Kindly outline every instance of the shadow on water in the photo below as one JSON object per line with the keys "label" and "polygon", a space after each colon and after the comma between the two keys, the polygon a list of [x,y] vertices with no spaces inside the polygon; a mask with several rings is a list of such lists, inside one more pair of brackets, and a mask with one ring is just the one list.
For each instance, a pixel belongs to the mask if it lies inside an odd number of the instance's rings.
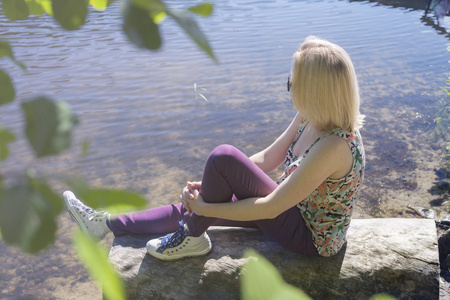
{"label": "shadow on water", "polygon": [[363,2],[376,3],[382,5],[389,6],[395,8],[404,8],[414,10],[422,10],[426,11],[428,7],[430,1],[428,0],[349,0],[349,2]]}
{"label": "shadow on water", "polygon": [[376,157],[372,158],[370,162],[366,167],[366,186],[371,186],[371,191],[364,193],[364,200],[367,206],[365,212],[372,216],[381,216],[385,217],[390,214],[384,208],[385,204],[385,193],[386,189],[391,190],[414,191],[417,187],[417,181],[403,174],[411,174],[417,169],[417,163],[411,157],[410,151],[407,143],[401,140],[388,138],[378,140],[372,151],[376,153]]}
{"label": "shadow on water", "polygon": [[[434,155],[427,138],[423,138],[433,129],[433,121],[413,111],[392,113],[375,131],[365,129],[363,133],[368,144],[366,168],[364,187],[362,191],[360,204],[363,210],[363,217],[398,217],[407,213],[406,206],[416,201],[415,205],[427,205],[420,203],[424,197],[421,179],[423,175],[419,175],[427,168],[428,162]],[[392,112],[398,111],[397,104],[390,104],[385,110]],[[372,116],[366,115],[366,123],[376,123]],[[427,115],[424,108],[420,113]],[[422,196],[415,195],[420,193]]]}
{"label": "shadow on water", "polygon": [[432,195],[438,196],[440,198],[433,199],[430,203],[431,206],[440,206],[444,204],[449,201],[450,197],[450,183],[449,185],[450,173],[449,168],[441,168],[439,169],[435,169],[436,179],[429,191]]}
{"label": "shadow on water", "polygon": [[450,41],[450,34],[449,30],[440,24],[440,20],[436,17],[434,11],[430,7],[432,0],[370,0],[349,0],[349,2],[364,2],[375,3],[375,4],[388,6],[394,8],[402,8],[410,10],[417,10],[424,11],[424,13],[420,19],[421,22],[426,26],[432,27],[439,35],[445,35]]}

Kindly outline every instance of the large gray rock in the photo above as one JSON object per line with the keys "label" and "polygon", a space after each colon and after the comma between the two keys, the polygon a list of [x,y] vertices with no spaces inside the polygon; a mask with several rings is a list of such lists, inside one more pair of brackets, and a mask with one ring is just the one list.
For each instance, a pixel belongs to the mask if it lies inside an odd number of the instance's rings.
{"label": "large gray rock", "polygon": [[275,265],[288,283],[302,289],[314,299],[366,299],[374,294],[384,292],[402,299],[439,299],[439,269],[436,230],[434,221],[421,219],[354,219],[351,224],[346,247],[336,256],[329,258],[317,256],[304,256],[287,251],[271,241],[258,230],[235,228],[211,228],[208,233],[213,243],[213,251],[205,257],[190,258],[169,262],[160,261],[147,254],[145,246],[148,239],[158,236],[124,236],[115,238],[110,253],[110,260],[124,279],[129,299],[240,299],[239,278],[242,272],[241,267],[246,260],[242,258],[246,249],[253,248]]}

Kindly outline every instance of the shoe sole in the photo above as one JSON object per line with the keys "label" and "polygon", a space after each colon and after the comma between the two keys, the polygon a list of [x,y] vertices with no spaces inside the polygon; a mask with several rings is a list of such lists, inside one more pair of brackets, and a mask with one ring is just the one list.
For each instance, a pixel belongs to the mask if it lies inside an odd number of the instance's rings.
{"label": "shoe sole", "polygon": [[147,252],[154,257],[161,260],[168,261],[178,260],[183,258],[190,257],[203,256],[207,254],[212,250],[212,246],[210,240],[209,241],[209,248],[206,249],[200,252],[186,254],[170,255],[165,255],[158,252],[149,251],[147,247]]}
{"label": "shoe sole", "polygon": [[82,221],[74,210],[73,206],[70,205],[70,200],[73,199],[77,199],[73,193],[68,191],[67,191],[63,193],[64,203],[69,213],[69,214],[78,226],[83,232],[89,236],[92,236]]}

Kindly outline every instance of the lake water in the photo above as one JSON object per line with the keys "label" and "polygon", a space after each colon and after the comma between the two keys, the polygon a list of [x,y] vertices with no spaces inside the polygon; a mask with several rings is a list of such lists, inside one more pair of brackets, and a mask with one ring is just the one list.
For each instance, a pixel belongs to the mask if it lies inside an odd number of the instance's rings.
{"label": "lake water", "polygon": [[[449,54],[445,48],[450,44],[446,17],[438,27],[432,13],[424,17],[425,1],[245,1],[215,1],[213,16],[197,20],[207,36],[220,63],[215,65],[169,18],[161,27],[163,46],[160,51],[151,52],[138,49],[129,43],[121,30],[121,19],[118,5],[114,4],[104,12],[91,12],[85,26],[74,32],[63,31],[47,16],[33,17],[24,21],[11,22],[0,17],[0,38],[9,41],[14,48],[16,58],[28,66],[25,72],[6,60],[0,61],[0,66],[13,77],[18,95],[14,102],[0,107],[0,123],[19,136],[23,136],[23,118],[19,104],[34,96],[43,95],[68,102],[80,121],[74,132],[73,147],[61,156],[36,159],[22,137],[12,145],[13,153],[2,165],[1,174],[9,180],[17,179],[29,166],[54,179],[68,175],[83,176],[92,186],[130,189],[142,193],[149,201],[151,207],[176,201],[185,181],[200,179],[204,162],[209,152],[218,144],[227,143],[235,145],[249,155],[269,145],[288,125],[295,114],[286,89],[286,81],[293,53],[306,36],[313,34],[341,45],[352,57],[359,79],[362,98],[362,112],[367,115],[365,128],[361,131],[367,151],[367,169],[364,190],[355,212],[355,217],[415,217],[405,206],[409,204],[431,207],[443,213],[449,213],[448,190],[442,189],[442,182],[447,180],[447,174],[441,167],[439,143],[432,142],[434,114],[444,96],[442,89],[447,78]],[[65,212],[60,219],[60,227],[55,245],[37,257],[22,255],[16,249],[0,244],[0,298],[14,298],[31,294],[41,298],[66,299],[101,297],[101,291],[95,287],[76,258],[69,241],[73,224]],[[169,7],[187,7],[197,1],[165,1]],[[89,144],[88,156],[82,156],[81,144],[85,141]],[[55,180],[55,189],[61,193],[67,186]],[[208,102],[195,94],[194,84]]]}

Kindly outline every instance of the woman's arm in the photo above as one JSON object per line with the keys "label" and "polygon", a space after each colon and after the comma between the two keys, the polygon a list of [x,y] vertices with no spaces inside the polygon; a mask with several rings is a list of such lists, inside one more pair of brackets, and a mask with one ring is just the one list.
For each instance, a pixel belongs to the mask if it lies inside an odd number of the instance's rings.
{"label": "woman's arm", "polygon": [[317,143],[303,160],[299,167],[269,195],[265,197],[258,197],[250,198],[234,202],[218,203],[208,203],[204,202],[197,190],[191,189],[192,198],[184,194],[181,201],[194,213],[203,216],[220,218],[239,221],[244,221],[274,218],[283,212],[297,204],[303,200],[315,190],[326,178],[331,177],[335,174],[348,173],[351,169],[353,159],[349,148],[345,140],[336,136],[328,136]]}
{"label": "woman's arm", "polygon": [[266,173],[275,170],[284,160],[287,151],[293,140],[302,121],[302,117],[297,113],[289,126],[270,146],[263,150],[257,153],[249,158],[261,169]]}

